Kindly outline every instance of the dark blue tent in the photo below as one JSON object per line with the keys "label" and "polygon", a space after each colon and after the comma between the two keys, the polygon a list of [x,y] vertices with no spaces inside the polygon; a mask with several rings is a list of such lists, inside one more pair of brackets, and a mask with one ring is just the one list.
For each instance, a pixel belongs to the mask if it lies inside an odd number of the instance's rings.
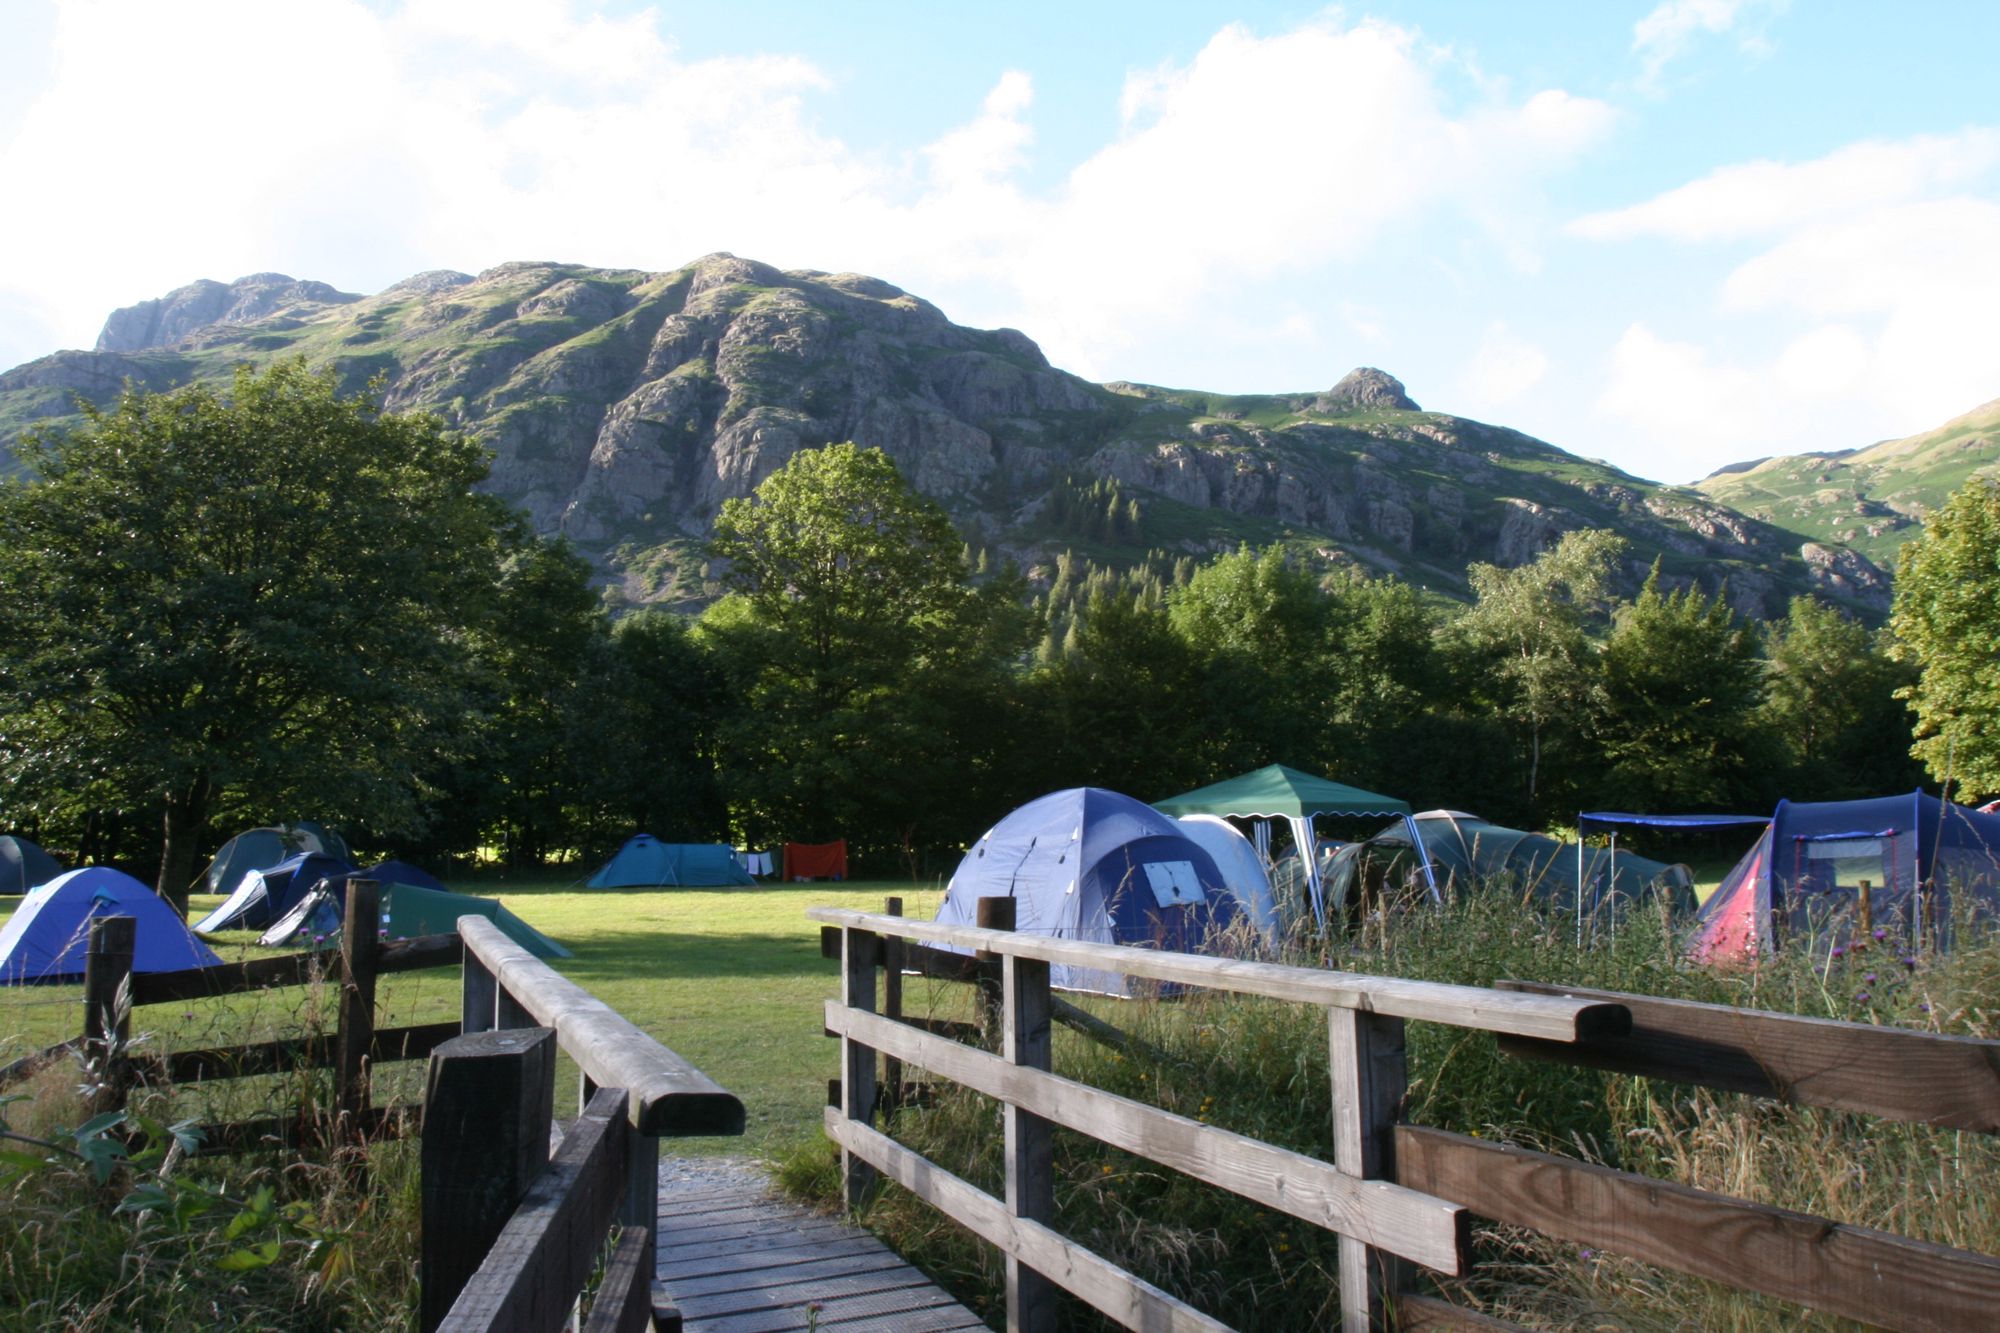
{"label": "dark blue tent", "polygon": [[[1017,931],[1099,943],[1152,947],[1179,952],[1201,952],[1214,932],[1236,922],[1242,911],[1211,856],[1182,831],[1175,820],[1130,797],[1100,788],[1077,788],[1052,793],[1018,808],[982,836],[959,864],[935,919],[947,924],[976,925],[977,900],[983,897],[1012,896],[1016,903]],[[1059,988],[1129,994],[1129,978],[1103,970],[1055,966],[1051,978]]]}
{"label": "dark blue tent", "polygon": [[1828,803],[1780,802],[1765,832],[1702,907],[1691,952],[1703,960],[1745,959],[1766,953],[1787,939],[1833,946],[1850,940],[1865,914],[1869,925],[1905,948],[1926,941],[1947,947],[1958,920],[2000,917],[2000,817],[1915,792],[1897,796]]}
{"label": "dark blue tent", "polygon": [[220,965],[221,959],[192,935],[175,910],[148,887],[128,875],[108,867],[88,867],[66,873],[32,891],[0,931],[0,983],[11,984],[81,980],[84,972],[90,924],[94,917],[120,915],[134,918],[134,972],[159,972]]}
{"label": "dark blue tent", "polygon": [[246,873],[231,896],[192,928],[203,933],[226,929],[263,929],[285,913],[323,879],[354,875],[356,868],[346,861],[323,853],[311,852],[297,854],[271,867]]}
{"label": "dark blue tent", "polygon": [[11,836],[0,836],[0,893],[24,894],[62,874],[62,867],[37,844],[27,839]]}

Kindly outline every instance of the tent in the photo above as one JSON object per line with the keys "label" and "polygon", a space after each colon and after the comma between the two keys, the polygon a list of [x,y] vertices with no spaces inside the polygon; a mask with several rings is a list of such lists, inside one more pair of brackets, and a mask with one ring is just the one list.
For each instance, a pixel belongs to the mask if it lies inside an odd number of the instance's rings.
{"label": "tent", "polygon": [[388,860],[364,869],[324,874],[275,918],[257,942],[262,946],[279,946],[289,943],[302,935],[329,936],[337,932],[343,919],[347,885],[351,879],[370,879],[385,887],[397,884],[411,885],[442,894],[450,892],[439,880],[420,868],[402,861]]}
{"label": "tent", "polygon": [[90,922],[93,917],[121,915],[135,919],[134,972],[162,972],[220,965],[221,959],[194,937],[174,909],[145,885],[118,870],[99,866],[67,872],[32,891],[0,930],[0,983],[9,984],[81,980],[84,973]]}
{"label": "tent", "polygon": [[588,888],[645,887],[669,886],[692,887],[754,884],[754,880],[737,861],[732,847],[722,844],[667,844],[643,832],[628,840],[588,881]]}
{"label": "tent", "polygon": [[350,852],[343,839],[317,822],[303,821],[251,829],[238,834],[224,843],[200,878],[206,881],[206,892],[220,894],[233,893],[248,872],[272,867],[293,856],[310,852],[323,853],[345,861]]}
{"label": "tent", "polygon": [[1207,851],[1216,864],[1226,886],[1236,898],[1239,906],[1266,940],[1276,940],[1278,923],[1271,881],[1263,861],[1250,841],[1222,817],[1205,814],[1191,814],[1176,819],[1183,833]]}
{"label": "tent", "polygon": [[[496,900],[405,883],[386,881],[382,882],[379,915],[385,938],[394,940],[455,933],[457,919],[468,914],[485,917],[537,958],[570,958],[568,949],[538,932]],[[281,946],[292,943],[330,944],[343,928],[346,878],[322,881],[259,939],[260,945]],[[375,877],[382,869],[378,867],[351,878]]]}
{"label": "tent", "polygon": [[269,867],[246,873],[231,896],[192,927],[203,934],[225,929],[262,929],[281,916],[324,878],[344,878],[355,873],[355,867],[343,859],[320,853],[300,853]]}
{"label": "tent", "polygon": [[1957,918],[2000,918],[2000,817],[1937,799],[1919,790],[1897,796],[1828,803],[1780,802],[1764,832],[1700,910],[1690,954],[1700,961],[1749,961],[1792,939],[1832,947],[1848,942],[1859,931],[1882,930],[1902,948],[1928,941],[1948,948]]}
{"label": "tent", "polygon": [[[974,926],[981,897],[1012,896],[1016,903],[1016,930],[1059,938],[1195,952],[1208,945],[1211,934],[1240,920],[1241,912],[1213,859],[1176,822],[1132,798],[1100,788],[1075,788],[1048,794],[1013,811],[980,838],[957,867],[935,919],[942,923]],[[1055,965],[1051,981],[1060,988],[1128,995],[1129,978],[1106,970]]]}
{"label": "tent", "polygon": [[12,836],[0,836],[0,894],[24,894],[62,874],[62,867],[38,845],[26,839]]}
{"label": "tent", "polygon": [[1412,860],[1411,824],[1415,827],[1435,876],[1465,891],[1501,886],[1524,900],[1530,898],[1561,907],[1579,907],[1588,916],[1618,901],[1633,902],[1649,894],[1665,893],[1678,905],[1692,907],[1692,877],[1685,866],[1671,865],[1607,848],[1593,848],[1498,825],[1464,812],[1433,809],[1391,826],[1373,838],[1338,849],[1328,873],[1328,897],[1337,910],[1355,898],[1367,878],[1379,870],[1386,875]]}
{"label": "tent", "polygon": [[[1196,813],[1261,820],[1287,819],[1302,861],[1310,903],[1316,920],[1325,923],[1323,890],[1312,820],[1319,815],[1368,816],[1401,816],[1407,824],[1412,810],[1406,802],[1366,791],[1276,764],[1154,803],[1159,811],[1176,817]],[[1269,859],[1269,825],[1261,823],[1256,830],[1259,852]],[[1425,860],[1424,873],[1434,898],[1437,892]],[[1422,844],[1413,825],[1409,825],[1411,837],[1421,851]]]}

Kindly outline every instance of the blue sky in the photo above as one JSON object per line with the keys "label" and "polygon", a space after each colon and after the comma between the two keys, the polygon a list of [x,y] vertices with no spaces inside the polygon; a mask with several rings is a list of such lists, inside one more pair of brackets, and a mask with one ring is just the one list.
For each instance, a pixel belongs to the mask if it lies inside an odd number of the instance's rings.
{"label": "blue sky", "polygon": [[1513,426],[1650,478],[1683,482],[1742,457],[1864,444],[1926,428],[2000,395],[2000,363],[1984,312],[2000,307],[2000,118],[1985,95],[2000,6],[1977,3],[1875,7],[1775,0],[1497,5],[1394,0],[1331,9],[1307,4],[565,3],[560,0],[60,0],[0,0],[0,281],[0,366],[92,341],[107,311],[191,281],[273,269],[368,293],[425,268],[477,269],[527,257],[662,270],[722,249],[786,266],[870,272],[928,298],[962,323],[1021,327],[1060,365],[1086,375],[1242,392],[1322,388],[1359,363],[1387,368],[1426,406]]}

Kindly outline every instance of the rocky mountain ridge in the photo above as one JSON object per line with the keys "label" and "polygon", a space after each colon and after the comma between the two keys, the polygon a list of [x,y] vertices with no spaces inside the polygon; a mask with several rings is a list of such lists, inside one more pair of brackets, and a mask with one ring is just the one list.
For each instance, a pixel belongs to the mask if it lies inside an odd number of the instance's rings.
{"label": "rocky mountain ridge", "polygon": [[[1631,539],[1628,588],[1659,558],[1669,580],[1723,587],[1746,613],[1775,616],[1795,592],[1817,591],[1872,615],[1886,607],[1888,584],[1879,568],[1836,543],[1801,540],[1691,489],[1657,486],[1504,428],[1421,409],[1392,375],[1364,366],[1321,392],[1227,396],[1128,383],[1094,384],[1055,368],[1024,333],[959,327],[929,303],[874,277],[776,268],[720,253],[664,274],[549,263],[510,263],[477,275],[427,272],[369,297],[273,274],[192,286],[113,314],[95,352],[62,352],[0,374],[0,445],[34,423],[61,425],[78,397],[107,402],[126,380],[151,388],[225,376],[236,363],[292,355],[333,367],[354,387],[381,376],[389,408],[432,410],[493,448],[492,489],[523,507],[538,530],[567,533],[633,601],[695,602],[712,593],[699,547],[721,502],[747,493],[800,449],[847,438],[884,448],[919,488],[942,501],[969,539],[1037,568],[1065,548],[1114,564],[1153,552],[1203,554],[1245,541],[1287,541],[1307,559],[1386,572],[1462,597],[1468,562],[1524,563],[1572,527],[1612,527]],[[1107,478],[1139,516],[1116,536],[1064,528],[1053,495]]]}

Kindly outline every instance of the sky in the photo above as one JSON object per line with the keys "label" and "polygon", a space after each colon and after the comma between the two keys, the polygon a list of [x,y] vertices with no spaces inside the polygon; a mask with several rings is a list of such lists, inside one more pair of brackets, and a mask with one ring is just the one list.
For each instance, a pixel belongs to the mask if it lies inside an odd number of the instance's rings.
{"label": "sky", "polygon": [[1929,428],[2000,395],[2000,341],[1986,327],[2000,303],[2000,115],[1988,91],[2000,4],[1913,0],[1890,9],[1817,0],[1291,3],[786,1],[590,4],[553,0],[0,0],[0,367],[93,342],[108,312],[194,281],[273,270],[368,294],[419,271],[535,259],[664,271],[719,250],[790,268],[870,273],[928,299],[961,324],[1022,329],[1060,366],[1086,376],[1242,393],[1322,389],[1359,364],[1389,370],[1424,407],[1507,425],[1654,480],[1685,482],[1747,457],[1864,445]]}

